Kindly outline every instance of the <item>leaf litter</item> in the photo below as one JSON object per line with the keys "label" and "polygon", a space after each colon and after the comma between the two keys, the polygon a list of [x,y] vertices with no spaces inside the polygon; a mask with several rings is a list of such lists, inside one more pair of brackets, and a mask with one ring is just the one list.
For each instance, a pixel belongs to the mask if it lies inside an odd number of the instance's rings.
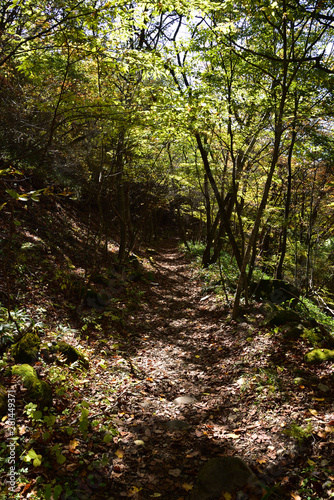
{"label": "leaf litter", "polygon": [[[127,498],[173,500],[185,499],[195,484],[199,469],[210,458],[227,455],[240,456],[261,480],[270,498],[298,498],[302,482],[302,471],[309,468],[313,491],[322,492],[320,498],[329,498],[333,489],[333,462],[334,422],[333,389],[323,395],[316,386],[295,385],[295,371],[301,368],[308,370],[303,361],[305,349],[301,340],[288,345],[279,332],[267,330],[262,324],[263,317],[259,308],[254,306],[237,321],[230,321],[229,313],[212,294],[203,296],[201,283],[197,280],[188,261],[177,248],[177,240],[171,239],[164,243],[146,263],[150,271],[154,270],[154,282],[133,283],[131,293],[141,296],[134,310],[122,319],[122,324],[110,326],[108,314],[103,320],[103,326],[80,341],[90,360],[90,368],[81,378],[74,378],[66,396],[57,397],[58,410],[77,414],[72,426],[80,423],[80,415],[75,408],[80,401],[88,401],[89,413],[84,437],[66,436],[62,430],[63,452],[66,462],[57,464],[57,475],[69,478],[74,474],[79,485],[78,498],[111,499]],[[310,435],[298,440],[291,430],[293,425],[303,427],[310,422],[312,429]],[[319,380],[333,379],[330,366],[317,366],[313,371]],[[31,485],[22,489],[22,498],[33,489],[33,471]],[[43,469],[43,475],[52,480],[51,472]],[[126,298],[119,301],[119,307],[126,306]],[[39,455],[32,450],[30,456],[36,460]],[[25,429],[28,422],[21,421],[20,428]],[[87,466],[94,480],[88,479]]]}

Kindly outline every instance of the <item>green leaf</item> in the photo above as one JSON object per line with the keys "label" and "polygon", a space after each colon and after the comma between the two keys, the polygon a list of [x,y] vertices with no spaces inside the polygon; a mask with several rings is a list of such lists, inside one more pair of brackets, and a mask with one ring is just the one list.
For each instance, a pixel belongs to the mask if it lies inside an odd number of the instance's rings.
{"label": "green leaf", "polygon": [[38,455],[36,453],[33,449],[30,449],[26,456],[27,457],[29,457],[29,461],[33,459],[37,458]]}
{"label": "green leaf", "polygon": [[36,467],[39,467],[41,465],[42,461],[42,455],[37,455],[37,459],[36,457],[33,461],[33,465]]}
{"label": "green leaf", "polygon": [[87,431],[87,430],[89,426],[88,416],[89,414],[89,410],[85,408],[84,407],[81,411],[81,415],[79,419],[79,426],[81,431],[83,432]]}
{"label": "green leaf", "polygon": [[39,420],[41,419],[43,415],[42,412],[37,410],[37,411],[34,412],[32,418],[35,420]]}
{"label": "green leaf", "polygon": [[56,421],[57,417],[54,415],[50,415],[48,416],[49,415],[45,416],[43,420],[44,420],[45,424],[49,427],[52,427]]}
{"label": "green leaf", "polygon": [[25,462],[29,462],[33,461],[33,465],[36,467],[40,466],[42,462],[42,455],[38,455],[33,449],[30,449],[23,459]]}
{"label": "green leaf", "polygon": [[9,189],[5,191],[8,193],[6,194],[9,194],[12,198],[17,199],[21,196],[15,191],[10,189]]}
{"label": "green leaf", "polygon": [[107,444],[111,442],[113,438],[113,436],[112,435],[108,433],[107,435],[106,433],[103,439],[103,443],[104,442]]}
{"label": "green leaf", "polygon": [[52,486],[53,485],[49,484],[47,485],[46,486],[44,491],[44,495],[46,500],[50,500],[52,495]]}
{"label": "green leaf", "polygon": [[61,465],[66,461],[66,457],[62,454],[58,454],[60,455],[57,455],[57,463]]}
{"label": "green leaf", "polygon": [[62,486],[60,485],[56,485],[53,491],[53,498],[54,500],[58,500],[63,490]]}

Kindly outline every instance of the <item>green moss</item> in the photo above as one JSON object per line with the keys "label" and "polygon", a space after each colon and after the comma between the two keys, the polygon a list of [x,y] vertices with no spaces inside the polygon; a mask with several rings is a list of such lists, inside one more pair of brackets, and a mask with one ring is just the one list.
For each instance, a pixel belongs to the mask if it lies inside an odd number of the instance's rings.
{"label": "green moss", "polygon": [[302,336],[305,330],[302,324],[298,323],[292,323],[290,327],[290,324],[285,330],[283,335],[285,339],[290,340],[296,340]]}
{"label": "green moss", "polygon": [[290,309],[279,309],[269,314],[265,322],[266,325],[271,326],[278,326],[282,325],[286,323],[296,322],[300,323],[300,317],[298,313]]}
{"label": "green moss", "polygon": [[306,363],[312,364],[316,364],[321,363],[327,361],[334,361],[334,350],[324,349],[313,349],[313,350],[307,353],[304,358]]}
{"label": "green moss", "polygon": [[86,358],[85,357],[79,350],[63,341],[59,341],[55,346],[55,350],[59,352],[64,355],[68,363],[72,363],[77,361],[81,361],[84,367],[88,368],[89,364]]}
{"label": "green moss", "polygon": [[21,377],[23,386],[28,389],[28,398],[32,400],[37,402],[41,407],[48,406],[52,405],[52,389],[45,381],[41,381],[38,377],[36,372],[33,367],[27,364],[23,364],[21,365],[14,365],[12,368],[12,375],[15,375]]}
{"label": "green moss", "polygon": [[0,416],[2,416],[6,415],[7,411],[7,392],[4,386],[0,384]]}
{"label": "green moss", "polygon": [[312,436],[313,432],[313,428],[312,423],[308,423],[308,425],[303,427],[298,425],[295,422],[290,425],[290,427],[285,430],[284,433],[290,436],[294,439],[300,444],[301,444],[306,441]]}
{"label": "green moss", "polygon": [[16,362],[21,363],[29,363],[34,362],[37,358],[39,347],[41,342],[39,336],[34,332],[28,332],[25,336],[12,346],[11,352]]}
{"label": "green moss", "polygon": [[319,347],[325,341],[324,336],[321,332],[316,330],[317,329],[305,329],[302,335],[303,339],[308,341],[313,347]]}

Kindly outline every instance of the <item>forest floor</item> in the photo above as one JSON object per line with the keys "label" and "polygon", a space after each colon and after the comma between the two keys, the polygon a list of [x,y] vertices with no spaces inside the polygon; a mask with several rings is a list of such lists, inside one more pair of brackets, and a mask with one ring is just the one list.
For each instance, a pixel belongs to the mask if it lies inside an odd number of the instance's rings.
{"label": "forest floor", "polygon": [[[62,364],[62,378],[57,369],[42,362],[36,364],[40,376],[52,382],[55,390],[54,411],[63,422],[58,421],[46,439],[43,424],[29,420],[24,410],[25,389],[18,385],[16,418],[21,442],[43,456],[43,463],[35,468],[30,463],[18,488],[20,498],[34,498],[41,486],[61,484],[61,499],[117,500],[121,498],[175,500],[188,499],[201,467],[211,457],[238,455],[247,463],[263,484],[263,499],[326,499],[334,496],[334,446],[333,365],[327,363],[310,368],[302,361],[307,348],[302,340],[286,341],[280,331],[265,328],[260,304],[254,305],[236,321],[231,320],[230,311],[221,305],[213,293],[204,294],[202,284],[191,261],[178,248],[178,239],[170,238],[139,257],[147,279],[126,278],[123,283],[109,285],[114,309],[92,310],[84,307],[77,316],[69,299],[49,298],[46,280],[40,277],[34,299],[45,308],[49,324],[43,331],[44,341],[52,339],[55,334],[83,350],[89,361],[89,369],[76,371]],[[300,369],[314,379],[314,384],[303,385],[295,382]],[[59,323],[66,324],[67,314],[72,327],[59,329]],[[246,492],[239,493],[238,500],[252,499]],[[14,381],[2,377],[6,386]],[[65,393],[58,389],[63,385],[66,389]]]}
{"label": "forest floor", "polygon": [[[114,462],[112,476],[115,490],[121,496],[127,497],[138,490],[138,499],[161,498],[167,500],[184,498],[196,481],[198,470],[209,458],[228,455],[236,455],[244,459],[263,482],[264,487],[263,496],[271,491],[271,498],[299,498],[298,489],[302,498],[325,498],[334,494],[334,490],[329,491],[322,487],[329,479],[323,468],[333,475],[333,441],[332,428],[334,416],[333,394],[325,396],[317,388],[296,385],[294,372],[302,368],[309,371],[302,361],[305,348],[301,342],[286,343],[279,332],[274,333],[262,326],[263,314],[254,307],[238,321],[232,321],[213,295],[203,295],[201,283],[195,277],[189,262],[179,250],[175,238],[163,242],[154,257],[154,281],[145,294],[138,310],[134,313],[132,325],[128,325],[127,360],[131,361],[132,383],[119,389],[118,408],[123,414],[122,432],[119,441],[120,458]],[[329,366],[312,371],[324,384],[332,373]]]}

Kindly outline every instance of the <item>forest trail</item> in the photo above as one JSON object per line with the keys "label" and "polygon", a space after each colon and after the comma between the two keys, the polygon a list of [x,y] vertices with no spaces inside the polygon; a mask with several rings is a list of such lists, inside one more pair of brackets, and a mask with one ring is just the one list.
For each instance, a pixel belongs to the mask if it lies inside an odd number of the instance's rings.
{"label": "forest trail", "polygon": [[[134,314],[131,322],[127,327],[127,333],[133,337],[131,349],[127,343],[127,356],[131,351],[131,367],[134,380],[131,390],[126,389],[118,400],[119,408],[127,417],[129,425],[124,426],[126,457],[122,464],[116,464],[115,483],[119,480],[143,489],[138,494],[138,498],[146,499],[155,494],[166,500],[184,498],[195,482],[199,466],[209,457],[234,451],[213,438],[215,434],[212,420],[219,411],[222,419],[235,418],[229,414],[231,399],[228,395],[229,389],[234,392],[234,370],[227,367],[234,363],[233,354],[227,334],[225,339],[227,345],[217,344],[217,339],[229,328],[224,325],[225,320],[223,312],[215,309],[215,303],[209,303],[210,297],[203,296],[200,282],[193,275],[189,262],[178,248],[178,239],[172,238],[161,243],[153,257],[155,271],[154,280],[145,294],[139,308]],[[143,449],[131,444],[138,440],[144,442]],[[223,403],[227,416],[223,417],[220,408]]]}
{"label": "forest trail", "polygon": [[[58,500],[119,500],[126,498],[137,500],[188,500],[201,468],[209,459],[224,456],[237,456],[244,460],[261,481],[267,499],[280,500],[297,499],[303,479],[298,474],[321,459],[325,472],[311,477],[313,491],[316,487],[321,499],[328,474],[334,474],[330,466],[333,457],[334,421],[331,365],[318,365],[311,368],[304,363],[303,357],[308,347],[302,339],[287,341],[281,331],[264,327],[260,305],[255,304],[237,321],[231,321],[230,312],[200,278],[201,272],[178,247],[178,238],[170,238],[142,254],[121,271],[106,261],[104,269],[109,282],[93,284],[98,292],[109,291],[110,304],[98,309],[88,306],[72,317],[71,328],[65,326],[66,308],[58,309],[52,295],[39,295],[54,315],[54,325],[44,329],[44,341],[54,341],[56,332],[58,337],[83,350],[89,362],[88,371],[75,366],[51,365],[37,364],[40,376],[52,382],[54,389],[53,407],[58,417],[46,444],[42,433],[38,439],[25,412],[24,387],[17,386],[18,422],[23,433],[33,432],[33,446],[43,457],[42,471],[44,483],[62,485],[63,491]],[[28,498],[40,469],[29,468],[27,495],[19,498]],[[227,500],[263,500],[245,491],[239,491]],[[298,440],[288,429],[308,429],[313,430]],[[53,450],[62,450],[60,460]],[[270,494],[276,484],[280,489]],[[21,442],[26,446],[24,433]]]}
{"label": "forest trail", "polygon": [[[283,352],[274,336],[265,335],[260,326],[263,316],[254,309],[251,317],[235,322],[228,319],[225,312],[209,293],[203,296],[200,281],[194,277],[190,264],[177,247],[177,239],[169,239],[157,248],[152,260],[155,269],[154,280],[143,293],[137,309],[128,318],[124,331],[127,337],[118,354],[118,373],[115,367],[115,355],[111,361],[110,368],[100,374],[92,372],[101,403],[103,390],[108,395],[109,401],[98,405],[106,416],[111,416],[120,434],[116,439],[116,455],[112,453],[111,492],[117,498],[128,496],[144,500],[155,497],[164,500],[186,499],[195,483],[200,467],[210,458],[226,455],[239,455],[270,488],[291,464],[296,464],[303,451],[282,431],[291,417],[291,396],[296,406],[302,406],[306,393],[296,394],[293,380],[284,368],[284,383],[272,359],[282,356],[282,364],[296,356],[294,352]],[[123,370],[125,376],[115,391],[110,389]],[[248,500],[246,491],[241,498]]]}

